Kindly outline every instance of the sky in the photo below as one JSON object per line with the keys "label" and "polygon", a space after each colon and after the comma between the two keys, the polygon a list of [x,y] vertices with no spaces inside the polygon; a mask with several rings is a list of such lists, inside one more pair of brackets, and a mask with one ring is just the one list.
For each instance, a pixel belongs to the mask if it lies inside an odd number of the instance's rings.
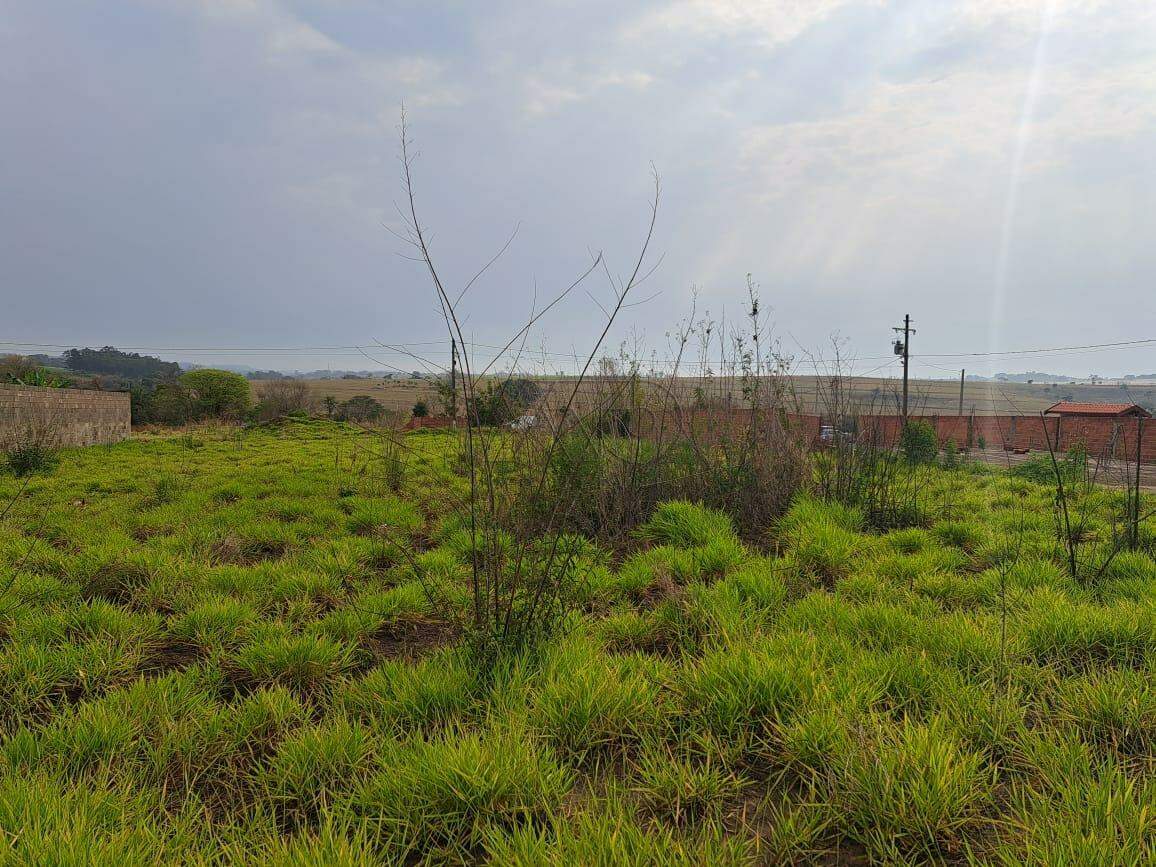
{"label": "sky", "polygon": [[[913,372],[923,375],[1039,370],[1077,375],[1156,371],[1156,9],[1151,0],[871,0],[713,0],[447,3],[434,0],[0,0],[0,337],[5,349],[112,344],[188,361],[280,368],[420,369],[447,361],[445,329],[428,276],[405,242],[398,124],[403,104],[413,145],[416,202],[438,269],[453,295],[514,235],[509,248],[463,297],[459,310],[479,363],[602,253],[604,264],[539,321],[525,343],[539,361],[564,366],[591,347],[645,237],[655,170],[662,186],[646,278],[612,328],[605,345],[666,359],[672,331],[690,316],[740,321],[750,274],[782,348],[802,363],[830,357],[834,340],[860,373],[896,374],[891,328],[911,314]],[[1012,356],[955,355],[1138,341],[1130,346]]]}

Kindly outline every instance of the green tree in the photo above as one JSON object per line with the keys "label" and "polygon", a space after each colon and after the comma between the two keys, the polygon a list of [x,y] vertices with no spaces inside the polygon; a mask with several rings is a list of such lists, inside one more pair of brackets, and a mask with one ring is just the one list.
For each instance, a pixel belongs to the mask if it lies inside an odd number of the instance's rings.
{"label": "green tree", "polygon": [[496,384],[491,382],[475,392],[470,408],[475,424],[486,426],[496,426],[505,424],[521,415],[539,399],[541,391],[540,386],[532,380],[521,378],[504,380]]}
{"label": "green tree", "polygon": [[197,414],[202,417],[210,417],[236,419],[244,415],[250,405],[250,385],[243,375],[227,371],[207,368],[187,372],[181,376],[180,382],[194,394]]}
{"label": "green tree", "polygon": [[177,377],[180,373],[180,366],[175,362],[167,362],[155,357],[120,351],[109,345],[97,350],[88,348],[80,349],[69,349],[64,353],[65,363],[69,369],[76,371],[120,376],[128,380],[169,379]]}
{"label": "green tree", "polygon": [[435,384],[436,396],[444,414],[452,418],[457,416],[458,398],[455,383],[451,382],[450,377],[436,379]]}

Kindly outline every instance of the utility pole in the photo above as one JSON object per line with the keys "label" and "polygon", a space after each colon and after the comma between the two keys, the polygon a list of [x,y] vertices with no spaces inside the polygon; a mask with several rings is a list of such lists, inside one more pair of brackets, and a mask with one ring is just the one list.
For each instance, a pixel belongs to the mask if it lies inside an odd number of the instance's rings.
{"label": "utility pole", "polygon": [[964,391],[965,369],[961,369],[960,382],[959,399],[958,414],[961,418],[963,415]]}
{"label": "utility pole", "polygon": [[908,384],[909,362],[909,349],[910,335],[916,332],[911,326],[911,317],[905,314],[903,327],[892,327],[895,332],[902,332],[903,336],[902,340],[896,340],[894,347],[895,354],[901,357],[903,372],[902,416],[905,423],[908,415]]}

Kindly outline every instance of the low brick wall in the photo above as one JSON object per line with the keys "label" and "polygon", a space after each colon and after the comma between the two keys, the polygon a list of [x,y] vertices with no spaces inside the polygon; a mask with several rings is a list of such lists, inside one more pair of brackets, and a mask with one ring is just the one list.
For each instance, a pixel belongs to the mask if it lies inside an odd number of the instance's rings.
{"label": "low brick wall", "polygon": [[131,430],[130,397],[127,393],[25,386],[0,385],[0,445],[5,448],[28,442],[34,442],[53,447],[118,443],[129,437]]}
{"label": "low brick wall", "polygon": [[[941,446],[950,440],[960,447],[976,447],[981,437],[989,448],[1003,448],[1011,450],[1047,451],[1049,440],[1056,451],[1066,451],[1076,445],[1084,446],[1091,456],[1135,460],[1139,431],[1141,461],[1147,463],[1156,462],[1156,419],[1144,419],[1138,427],[1136,418],[1111,418],[1040,416],[1036,415],[952,416],[911,416],[912,420],[925,421],[933,427]],[[891,416],[865,416],[859,419],[861,427],[872,427],[878,432],[880,441],[889,445],[897,442],[902,428],[901,417]]]}
{"label": "low brick wall", "polygon": [[[981,436],[987,447],[1035,451],[1047,451],[1049,438],[1056,451],[1066,451],[1076,445],[1084,446],[1092,456],[1135,461],[1138,429],[1136,418],[1067,417],[1028,415],[970,416],[945,415],[914,416],[910,419],[928,422],[935,431],[941,447],[951,440],[960,448],[978,446]],[[646,418],[640,426],[644,435],[653,436],[660,430],[667,435],[692,435],[701,442],[715,441],[749,420],[749,411],[739,408],[728,410],[671,410],[659,420]],[[899,415],[875,415],[858,417],[859,435],[887,446],[898,443],[903,423]],[[819,446],[822,425],[832,424],[829,420],[813,414],[789,414],[788,423],[814,445]],[[1144,419],[1139,426],[1141,463],[1156,463],[1156,419]]]}

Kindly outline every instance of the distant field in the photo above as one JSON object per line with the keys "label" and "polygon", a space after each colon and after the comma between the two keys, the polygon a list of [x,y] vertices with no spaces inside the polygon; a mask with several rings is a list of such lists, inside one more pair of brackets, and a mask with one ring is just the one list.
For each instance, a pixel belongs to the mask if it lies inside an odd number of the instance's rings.
{"label": "distant field", "polygon": [[[1029,384],[968,381],[964,390],[964,415],[1036,414],[1061,400],[1100,402],[1135,402],[1156,410],[1156,383],[1147,383],[1121,388],[1117,385]],[[425,401],[434,413],[439,412],[434,385],[430,380],[322,379],[306,381],[315,400],[320,403],[328,394],[338,400],[346,400],[356,395],[372,396],[389,410],[408,414],[417,400]],[[956,414],[959,404],[959,381],[939,380],[911,380],[909,399],[910,411],[919,414]],[[888,412],[898,412],[901,383],[897,379],[855,378],[852,392],[853,398],[861,409]],[[792,377],[793,387],[801,408],[804,412],[823,413],[824,403],[819,378],[811,376]],[[727,397],[719,382],[708,385],[702,379],[682,378],[677,389],[687,403],[693,400],[696,386],[706,385],[705,391],[712,397]],[[560,391],[565,390],[566,380],[542,380]],[[256,380],[253,384],[255,398],[262,384]],[[732,399],[739,400],[741,396],[735,387]]]}
{"label": "distant field", "polygon": [[[381,403],[386,409],[407,414],[411,412],[413,405],[420,400],[426,402],[432,414],[438,412],[435,390],[431,381],[423,380],[342,379],[305,380],[309,387],[311,396],[319,404],[329,395],[341,402],[357,395],[368,395]],[[258,398],[263,381],[252,381],[254,400]]]}
{"label": "distant field", "polygon": [[[1027,384],[996,382],[964,382],[964,414],[989,415],[1016,414],[1035,414],[1062,400],[1094,402],[1133,402],[1156,409],[1156,382],[1122,388],[1117,385]],[[912,380],[909,385],[909,404],[912,412],[928,414],[957,414],[959,406],[959,380]],[[896,397],[901,393],[901,382],[894,379],[856,379],[854,393],[858,402],[866,407],[881,400],[889,404],[888,409],[894,409]],[[812,411],[822,402],[816,400],[816,377],[795,377],[795,390],[805,407]]]}

